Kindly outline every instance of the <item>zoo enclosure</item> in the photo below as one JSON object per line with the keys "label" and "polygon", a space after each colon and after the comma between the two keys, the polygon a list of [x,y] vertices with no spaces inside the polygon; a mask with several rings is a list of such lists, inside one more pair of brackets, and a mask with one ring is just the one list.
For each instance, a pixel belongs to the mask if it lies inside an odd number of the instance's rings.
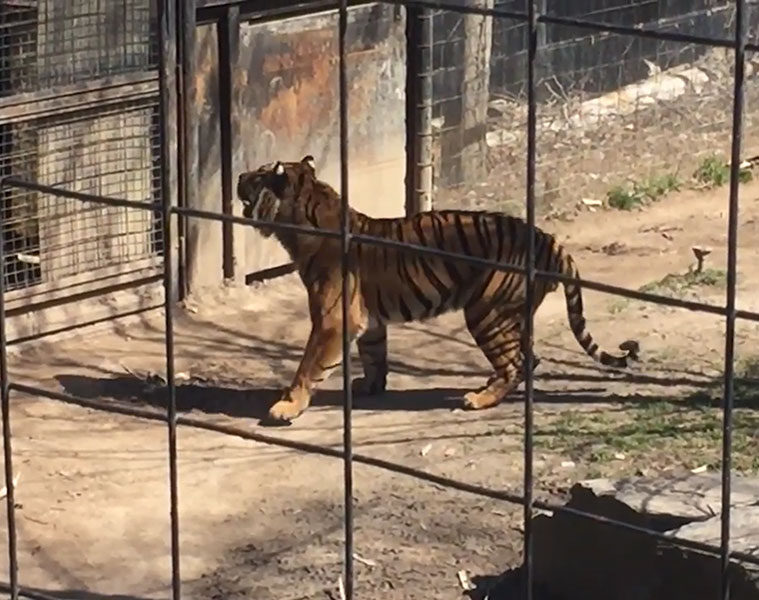
{"label": "zoo enclosure", "polygon": [[[582,281],[584,287],[622,296],[724,316],[726,320],[723,449],[722,545],[715,547],[684,540],[533,499],[532,467],[532,405],[533,401],[531,284],[537,276],[562,281],[563,277],[536,271],[534,263],[534,239],[528,246],[528,266],[523,268],[350,233],[345,226],[341,231],[315,231],[294,226],[280,228],[342,240],[345,260],[350,243],[375,244],[454,259],[526,276],[528,284],[527,329],[527,357],[525,389],[525,488],[522,496],[463,483],[352,452],[349,340],[344,338],[344,451],[291,441],[177,415],[174,375],[173,309],[178,293],[176,276],[180,271],[174,257],[176,241],[191,218],[221,222],[229,236],[232,224],[250,225],[256,222],[231,215],[234,154],[231,144],[222,144],[222,212],[192,208],[192,169],[198,158],[197,115],[193,109],[194,41],[198,16],[217,20],[220,34],[219,53],[222,140],[229,141],[234,130],[233,74],[224,58],[235,52],[235,32],[243,10],[269,19],[294,13],[287,5],[258,12],[254,3],[209,3],[198,13],[185,3],[166,0],[156,6],[156,36],[158,115],[150,132],[158,142],[157,190],[140,188],[132,200],[128,184],[116,192],[109,188],[91,191],[63,178],[50,182],[39,175],[45,169],[5,173],[2,197],[12,199],[32,194],[53,206],[78,207],[81,203],[115,211],[136,211],[155,217],[139,223],[160,223],[166,329],[167,413],[117,407],[10,381],[7,369],[6,311],[11,283],[5,272],[11,272],[5,240],[0,240],[0,362],[5,472],[7,499],[11,597],[42,597],[18,586],[10,415],[10,393],[33,395],[167,422],[170,470],[173,598],[180,598],[179,548],[180,534],[177,506],[176,428],[179,423],[259,441],[342,458],[345,462],[345,597],[353,598],[352,462],[390,469],[460,490],[522,504],[525,508],[524,584],[527,598],[531,598],[531,517],[533,508],[567,512],[661,538],[666,542],[721,555],[722,561],[721,598],[729,597],[729,562],[736,559],[759,565],[758,557],[730,551],[730,484],[734,335],[736,318],[759,321],[759,314],[736,309],[736,249],[738,202],[738,174],[741,157],[746,51],[756,51],[759,46],[747,43],[747,2],[735,3],[734,37],[714,39],[685,33],[647,29],[541,14],[530,4],[519,11],[456,5],[427,1],[389,3],[408,7],[407,35],[409,55],[408,84],[409,162],[406,204],[410,212],[429,202],[429,146],[431,129],[429,96],[433,9],[527,23],[526,92],[527,99],[525,188],[527,221],[534,225],[536,208],[538,97],[536,82],[539,28],[567,27],[634,37],[731,49],[735,63],[728,229],[728,288],[725,306],[716,306],[633,291],[596,282]],[[349,12],[346,1],[338,6],[340,170],[341,189],[348,190],[348,132],[350,100],[346,45]],[[5,212],[1,230],[5,238],[7,223],[15,223],[13,214]],[[300,4],[297,12],[325,8]],[[229,237],[224,246],[225,258],[232,252]],[[13,260],[26,253],[15,249],[12,239]],[[118,165],[131,164],[128,156],[121,156]],[[178,82],[174,77],[176,60],[180,65]],[[343,193],[344,209],[350,199]],[[124,141],[115,136],[117,147]]]}

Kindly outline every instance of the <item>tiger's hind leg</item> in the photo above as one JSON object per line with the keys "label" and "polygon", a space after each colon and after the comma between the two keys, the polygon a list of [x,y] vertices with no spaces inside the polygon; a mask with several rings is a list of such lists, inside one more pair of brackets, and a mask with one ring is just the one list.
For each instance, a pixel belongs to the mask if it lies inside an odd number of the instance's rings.
{"label": "tiger's hind leg", "polygon": [[366,331],[358,338],[357,343],[360,358],[363,366],[364,376],[354,379],[352,383],[352,392],[358,396],[366,396],[384,393],[386,386],[386,379],[388,371],[387,358],[387,330],[385,325],[370,317]]}
{"label": "tiger's hind leg", "polygon": [[[465,408],[474,410],[488,408],[496,405],[506,398],[523,380],[524,353],[522,347],[522,330],[523,316],[520,311],[493,309],[483,317],[476,305],[465,309],[465,316],[468,329],[496,372],[481,389],[467,393],[464,398]],[[533,369],[538,362],[534,360]]]}

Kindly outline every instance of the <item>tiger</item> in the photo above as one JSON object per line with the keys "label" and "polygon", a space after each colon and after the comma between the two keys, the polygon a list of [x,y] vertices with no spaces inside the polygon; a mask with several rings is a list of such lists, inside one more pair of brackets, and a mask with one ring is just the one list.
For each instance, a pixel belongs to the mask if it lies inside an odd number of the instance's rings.
{"label": "tiger", "polygon": [[[351,344],[356,343],[364,375],[351,381],[352,392],[360,397],[384,393],[388,374],[387,324],[421,321],[449,312],[463,310],[467,329],[494,370],[483,386],[463,394],[463,408],[473,410],[490,408],[502,402],[524,380],[525,275],[432,255],[422,255],[391,247],[352,242],[348,251],[348,318],[345,324]],[[317,178],[314,157],[309,155],[296,162],[276,161],[239,174],[236,189],[244,217],[259,222],[252,225],[266,238],[273,236],[288,253],[307,292],[311,328],[299,366],[291,382],[268,411],[268,421],[290,423],[306,410],[317,387],[342,363],[342,239],[266,226],[270,224],[287,224],[337,232],[341,229],[342,196],[329,184]],[[373,218],[349,206],[347,215],[349,232],[438,249],[519,266],[525,266],[529,226],[523,219],[496,212],[461,210],[433,210],[397,218]],[[587,330],[580,285],[564,282],[566,307],[570,329],[585,352],[599,364],[617,368],[627,368],[629,360],[637,358],[630,346],[619,356],[600,350]],[[535,227],[535,268],[578,279],[579,272],[570,254],[549,234]],[[533,315],[548,293],[558,289],[558,281],[539,279],[534,284]],[[535,357],[533,368],[541,361]]]}

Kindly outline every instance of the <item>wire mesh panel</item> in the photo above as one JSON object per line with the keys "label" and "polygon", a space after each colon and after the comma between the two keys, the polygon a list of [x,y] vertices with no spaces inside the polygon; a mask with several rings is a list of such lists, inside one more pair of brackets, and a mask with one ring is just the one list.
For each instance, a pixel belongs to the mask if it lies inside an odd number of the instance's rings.
{"label": "wire mesh panel", "polygon": [[[157,193],[157,185],[152,170],[156,149],[149,134],[154,107],[122,107],[110,114],[101,112],[93,117],[41,126],[38,132],[40,155],[38,179],[40,183],[74,191],[138,201],[153,201]],[[157,224],[152,214],[132,209],[90,206],[79,202],[42,196],[38,201],[40,256],[43,281],[51,281],[65,276],[151,257],[155,250]]]}
{"label": "wire mesh panel", "polygon": [[[42,281],[39,260],[39,220],[36,208],[36,193],[28,190],[16,190],[2,189],[2,213],[3,231],[6,256],[6,279],[10,289],[32,285]],[[37,134],[36,129],[23,125],[5,125],[0,128],[0,138],[2,146],[1,162],[3,175],[34,179],[37,175]]]}
{"label": "wire mesh panel", "polygon": [[[157,64],[156,7],[154,0],[84,0],[76,3],[58,0],[8,0],[0,11],[0,53],[3,59],[0,69],[0,173],[65,189],[139,201],[160,200],[158,187]],[[148,266],[160,253],[160,225],[152,215],[123,208],[98,207],[52,198],[34,191],[4,189],[3,208],[6,257],[6,281],[10,289],[22,289],[39,284],[61,287],[70,276],[84,277],[106,268]]]}
{"label": "wire mesh panel", "polygon": [[[607,202],[609,195],[632,190],[634,178],[669,177],[670,183],[694,179],[698,167],[713,155],[726,158],[730,143],[733,61],[731,51],[699,44],[637,37],[556,24],[538,26],[535,92],[540,114],[538,125],[538,213],[569,213],[577,207]],[[522,21],[505,18],[494,19],[486,74],[468,58],[463,44],[465,17],[449,10],[437,14],[434,58],[436,137],[436,207],[454,206],[467,191],[486,185],[475,202],[518,212],[523,204],[527,105],[527,25]],[[549,17],[579,19],[724,39],[734,36],[735,4],[727,2],[624,2],[612,0],[587,0],[573,3],[537,2],[539,8]],[[468,102],[462,82],[477,73],[489,79],[488,95],[478,101],[487,112],[486,131],[476,135],[463,117]],[[755,86],[747,86],[747,125],[755,119]],[[495,9],[524,11],[524,1],[496,1]],[[473,147],[481,157],[482,172],[472,167],[466,157]],[[744,141],[747,155],[756,154],[757,144],[749,135]],[[757,69],[749,63],[750,78]],[[756,11],[750,13],[752,23],[757,19]]]}
{"label": "wire mesh panel", "polygon": [[4,96],[92,80],[101,77],[138,71],[155,66],[154,0],[121,0],[117,1],[97,0],[4,0],[0,14],[0,47],[5,59],[0,72],[0,95]]}

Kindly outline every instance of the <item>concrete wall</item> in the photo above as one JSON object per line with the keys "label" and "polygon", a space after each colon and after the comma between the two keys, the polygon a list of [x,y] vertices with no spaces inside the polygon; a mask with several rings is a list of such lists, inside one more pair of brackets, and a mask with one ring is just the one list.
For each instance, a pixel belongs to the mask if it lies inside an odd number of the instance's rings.
{"label": "concrete wall", "polygon": [[[319,176],[339,189],[338,17],[335,11],[277,22],[241,25],[239,61],[234,71],[234,93],[240,131],[235,133],[235,173],[276,159],[298,160],[308,153],[315,157]],[[349,200],[353,207],[375,216],[403,215],[404,207],[405,143],[405,19],[396,7],[377,5],[352,9],[348,31],[349,75]],[[218,115],[218,83],[215,29],[205,25],[198,31],[198,109],[200,113],[200,209],[221,211]],[[220,223],[195,222],[188,238],[188,252],[201,253],[202,259],[187,261],[195,266],[188,276],[191,290],[218,285],[222,280],[222,243]],[[250,228],[234,226],[237,272],[242,274],[285,263],[288,258],[274,240],[264,240]],[[236,215],[242,210],[235,201]]]}

